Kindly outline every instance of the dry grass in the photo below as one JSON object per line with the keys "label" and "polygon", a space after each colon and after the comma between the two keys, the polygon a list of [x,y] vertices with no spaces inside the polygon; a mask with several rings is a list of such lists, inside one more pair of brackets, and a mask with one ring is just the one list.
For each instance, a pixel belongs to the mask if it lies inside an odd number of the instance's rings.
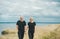
{"label": "dry grass", "polygon": [[[58,24],[54,25],[50,25],[42,27],[38,26],[36,26],[36,29],[34,35],[34,39],[60,39],[60,25]],[[18,39],[18,37],[17,33],[13,34],[9,34],[0,36],[0,39]],[[27,30],[24,35],[24,39],[28,39],[28,30]],[[16,32],[18,31],[14,29],[13,28],[11,32],[11,29],[7,30],[10,32],[8,33],[12,32]]]}

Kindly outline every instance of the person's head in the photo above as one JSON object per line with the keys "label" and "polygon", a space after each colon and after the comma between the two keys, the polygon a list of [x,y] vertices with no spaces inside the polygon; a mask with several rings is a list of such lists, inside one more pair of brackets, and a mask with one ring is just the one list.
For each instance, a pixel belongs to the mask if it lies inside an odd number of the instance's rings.
{"label": "person's head", "polygon": [[20,16],[20,21],[23,22],[24,20],[23,16]]}
{"label": "person's head", "polygon": [[34,21],[32,16],[31,18],[30,16],[30,22],[33,22]]}

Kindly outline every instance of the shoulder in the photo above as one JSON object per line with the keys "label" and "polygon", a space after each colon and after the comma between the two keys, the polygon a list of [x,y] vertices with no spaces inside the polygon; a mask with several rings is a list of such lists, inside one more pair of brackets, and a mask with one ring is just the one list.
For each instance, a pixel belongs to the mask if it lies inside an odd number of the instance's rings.
{"label": "shoulder", "polygon": [[16,24],[17,25],[19,25],[19,19]]}
{"label": "shoulder", "polygon": [[30,24],[30,22],[27,23]]}
{"label": "shoulder", "polygon": [[29,21],[28,23],[30,23]]}
{"label": "shoulder", "polygon": [[17,21],[20,22],[20,20]]}
{"label": "shoulder", "polygon": [[25,22],[24,20],[23,22]]}
{"label": "shoulder", "polygon": [[36,22],[33,23],[36,25]]}
{"label": "shoulder", "polygon": [[35,21],[34,23],[36,23]]}

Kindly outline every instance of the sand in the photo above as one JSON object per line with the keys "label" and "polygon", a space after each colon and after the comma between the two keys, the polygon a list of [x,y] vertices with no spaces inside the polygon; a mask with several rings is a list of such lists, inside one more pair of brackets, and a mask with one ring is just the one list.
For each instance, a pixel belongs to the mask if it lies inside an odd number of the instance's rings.
{"label": "sand", "polygon": [[[50,32],[52,32],[57,29],[58,29],[58,28],[60,25],[60,24],[51,24],[53,25],[41,26],[36,26],[35,32],[34,35],[34,39],[44,39],[41,37],[46,36],[50,34]],[[0,36],[0,39],[18,39],[17,30],[18,29],[6,29],[3,31],[8,31],[9,34]],[[28,39],[28,31],[27,29],[24,35],[24,39]],[[12,32],[16,32],[12,34],[11,35]],[[59,30],[60,30],[60,29],[59,28]]]}

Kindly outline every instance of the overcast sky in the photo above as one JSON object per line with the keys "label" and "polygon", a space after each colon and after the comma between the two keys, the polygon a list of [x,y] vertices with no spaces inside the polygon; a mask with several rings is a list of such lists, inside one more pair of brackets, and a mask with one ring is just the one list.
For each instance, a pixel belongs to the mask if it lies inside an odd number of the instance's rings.
{"label": "overcast sky", "polygon": [[[41,21],[53,21],[53,22],[60,22],[60,0],[0,0],[0,17],[1,19],[0,19],[0,23],[1,21],[8,21],[8,20],[11,21],[12,20],[13,21],[13,17],[16,20],[17,17],[21,15],[23,15],[23,16],[39,16],[38,18],[40,18]],[[45,19],[45,20],[42,20],[42,19]],[[9,18],[9,17],[11,17]],[[10,20],[10,19],[12,19]],[[15,18],[14,17],[15,17]]]}

